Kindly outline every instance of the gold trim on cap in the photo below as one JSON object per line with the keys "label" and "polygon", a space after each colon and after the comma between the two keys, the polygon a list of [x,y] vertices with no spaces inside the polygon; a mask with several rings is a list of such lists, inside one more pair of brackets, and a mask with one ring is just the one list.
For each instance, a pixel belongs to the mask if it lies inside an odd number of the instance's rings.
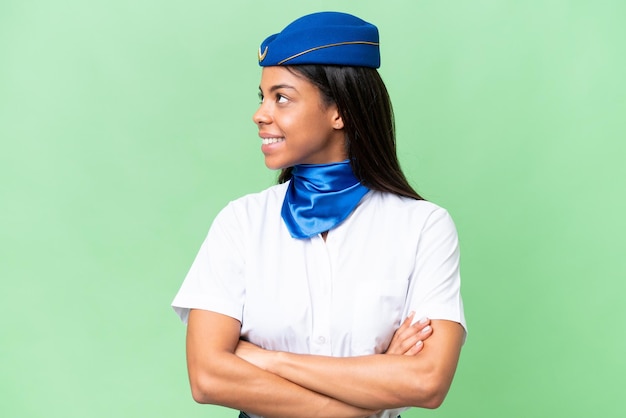
{"label": "gold trim on cap", "polygon": [[[312,48],[299,53],[282,60],[276,65],[281,65],[286,62],[308,53],[318,50],[326,48],[338,46],[356,44],[362,44],[366,45],[379,46],[379,43],[375,42],[365,41],[350,41],[346,42],[343,42],[324,45]],[[267,52],[267,48],[266,46],[265,55]],[[259,55],[260,53],[260,47],[259,49]],[[263,59],[265,56],[263,54]]]}
{"label": "gold trim on cap", "polygon": [[262,54],[261,50],[261,46],[259,46],[258,54],[258,58],[259,62],[262,62],[265,58],[268,52],[268,46],[266,46],[264,51],[263,52]]}

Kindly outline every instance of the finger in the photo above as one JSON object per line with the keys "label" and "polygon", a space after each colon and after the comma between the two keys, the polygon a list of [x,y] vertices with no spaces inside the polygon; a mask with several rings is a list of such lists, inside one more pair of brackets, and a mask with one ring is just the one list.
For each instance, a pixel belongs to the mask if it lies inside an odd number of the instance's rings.
{"label": "finger", "polygon": [[386,349],[386,354],[403,354],[404,350],[401,346],[401,342],[416,332],[411,327],[415,312],[411,311],[394,334],[387,350]]}
{"label": "finger", "polygon": [[403,354],[408,355],[417,354],[423,348],[423,344],[425,340],[431,336],[433,331],[431,326],[429,324],[418,332],[410,336],[405,339],[400,343],[400,348],[395,351],[399,351]]}
{"label": "finger", "polygon": [[427,326],[429,326],[431,322],[429,318],[425,317],[423,317],[411,325],[411,327],[419,331]]}
{"label": "finger", "polygon": [[409,351],[413,350],[416,345],[423,344],[424,341],[427,337],[427,335],[423,335],[422,333],[417,333],[419,334],[415,334],[401,342],[401,348],[402,354],[406,354]]}
{"label": "finger", "polygon": [[409,314],[402,323],[400,327],[396,331],[396,333],[401,332],[411,327],[415,313],[416,312],[410,312]]}
{"label": "finger", "polygon": [[413,344],[404,354],[405,355],[412,356],[417,354],[423,349],[424,345],[423,341],[420,340],[416,342],[418,343]]}
{"label": "finger", "polygon": [[408,339],[415,335],[420,335],[423,331],[426,337],[430,335],[431,330],[430,323],[430,319],[426,318],[422,318],[407,328],[399,328],[396,332],[393,337],[397,342],[400,342]]}
{"label": "finger", "polygon": [[[415,334],[415,339],[419,341],[425,342],[433,333],[433,329],[434,328],[429,325],[427,325]],[[407,350],[411,349],[407,346]]]}
{"label": "finger", "polygon": [[420,340],[424,341],[432,335],[433,330],[431,326],[429,325],[428,325],[423,328],[420,331],[417,335]]}

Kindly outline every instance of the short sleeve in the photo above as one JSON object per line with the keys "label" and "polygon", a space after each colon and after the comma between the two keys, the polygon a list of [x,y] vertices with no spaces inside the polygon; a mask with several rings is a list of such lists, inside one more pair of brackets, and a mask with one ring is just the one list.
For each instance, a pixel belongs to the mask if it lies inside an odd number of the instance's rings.
{"label": "short sleeve", "polygon": [[431,319],[441,319],[459,322],[467,331],[461,294],[460,267],[460,252],[457,231],[453,221],[447,211],[441,208],[437,208],[428,217],[421,232],[417,248],[416,261],[409,288],[405,313],[415,311],[415,318],[427,317]]}
{"label": "short sleeve", "polygon": [[172,303],[173,308],[183,322],[187,322],[190,309],[199,309],[212,311],[229,316],[242,321],[245,294],[244,275],[245,263],[243,252],[241,228],[231,205],[227,205],[216,217],[192,265]]}

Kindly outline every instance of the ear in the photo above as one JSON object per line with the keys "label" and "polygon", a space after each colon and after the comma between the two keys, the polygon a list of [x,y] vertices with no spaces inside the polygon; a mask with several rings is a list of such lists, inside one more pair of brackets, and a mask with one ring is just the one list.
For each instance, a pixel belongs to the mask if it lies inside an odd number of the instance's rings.
{"label": "ear", "polygon": [[336,130],[340,130],[344,128],[344,124],[343,119],[340,114],[336,106],[334,106],[333,110],[331,113],[331,123],[332,127]]}

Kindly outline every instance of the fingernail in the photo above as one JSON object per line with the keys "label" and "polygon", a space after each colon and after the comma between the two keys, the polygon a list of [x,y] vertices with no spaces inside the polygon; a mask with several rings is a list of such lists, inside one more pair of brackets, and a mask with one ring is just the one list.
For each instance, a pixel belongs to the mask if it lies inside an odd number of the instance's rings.
{"label": "fingernail", "polygon": [[428,322],[428,318],[426,317],[422,317],[418,322],[418,323],[423,324]]}
{"label": "fingernail", "polygon": [[419,347],[423,345],[423,343],[421,340],[419,341],[414,345],[417,347]]}
{"label": "fingernail", "polygon": [[432,328],[430,327],[432,326],[425,326],[427,327],[423,328],[421,332],[424,333],[430,332]]}
{"label": "fingernail", "polygon": [[415,315],[415,311],[411,311],[408,315],[408,317],[413,317]]}

